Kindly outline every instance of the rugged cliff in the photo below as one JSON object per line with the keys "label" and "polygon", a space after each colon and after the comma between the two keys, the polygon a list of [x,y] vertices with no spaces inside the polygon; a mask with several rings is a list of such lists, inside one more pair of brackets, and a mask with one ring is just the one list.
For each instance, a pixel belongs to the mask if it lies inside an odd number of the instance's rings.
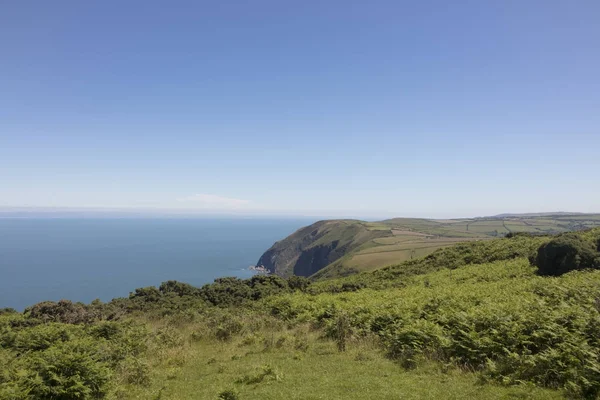
{"label": "rugged cliff", "polygon": [[286,238],[276,243],[262,255],[257,264],[265,267],[273,273],[285,277],[293,275],[304,276],[310,276],[335,261],[373,239],[391,235],[391,231],[379,230],[370,230],[365,222],[353,220],[329,220],[317,222],[309,226],[302,228]]}

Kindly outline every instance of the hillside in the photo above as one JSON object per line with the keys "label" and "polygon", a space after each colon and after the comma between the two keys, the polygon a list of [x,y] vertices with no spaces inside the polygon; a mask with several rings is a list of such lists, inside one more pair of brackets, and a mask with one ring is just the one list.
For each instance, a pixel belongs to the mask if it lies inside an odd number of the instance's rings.
{"label": "hillside", "polygon": [[[222,278],[200,288],[174,281],[135,290],[129,297],[101,303],[42,302],[20,313],[0,309],[0,400],[79,399],[216,399],[224,400],[295,399],[462,399],[466,398],[591,399],[600,396],[600,228],[556,237],[527,235],[463,243],[437,250],[430,255],[371,272],[311,283],[307,278],[257,275],[250,279]],[[555,276],[541,276],[538,263],[544,260],[546,248],[560,266],[575,270]],[[590,254],[589,264],[580,264]],[[562,247],[566,252],[553,252]]]}
{"label": "hillside", "polygon": [[358,272],[371,271],[393,264],[425,256],[440,248],[450,246],[458,242],[487,239],[504,236],[509,233],[524,232],[535,234],[552,234],[600,226],[600,214],[579,214],[557,213],[551,214],[506,215],[492,217],[463,219],[439,220],[408,218],[398,218],[375,222],[352,220],[337,220],[321,221],[301,229],[284,239],[276,243],[262,255],[257,264],[264,266],[277,276],[288,277],[292,275],[311,276],[316,279],[329,278],[351,275]]}
{"label": "hillside", "polygon": [[371,229],[369,224],[365,222],[352,220],[333,220],[331,221],[320,221],[299,230],[281,241],[276,243],[262,255],[257,264],[263,266],[279,276],[287,277],[292,275],[305,276],[310,276],[346,254],[350,253],[366,243],[387,236],[387,232],[383,230]]}

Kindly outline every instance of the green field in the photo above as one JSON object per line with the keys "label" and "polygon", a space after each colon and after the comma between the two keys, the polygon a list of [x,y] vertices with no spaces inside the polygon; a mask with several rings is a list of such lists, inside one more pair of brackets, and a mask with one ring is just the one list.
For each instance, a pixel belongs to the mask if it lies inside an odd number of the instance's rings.
{"label": "green field", "polygon": [[[520,398],[545,399],[560,399],[560,392],[525,386],[480,385],[477,374],[464,372],[457,368],[441,368],[433,362],[425,362],[417,369],[407,370],[385,356],[376,341],[369,339],[355,339],[345,352],[340,352],[332,340],[325,339],[308,324],[292,328],[278,327],[274,329],[264,329],[238,336],[226,342],[208,338],[197,341],[186,341],[183,347],[164,355],[150,358],[153,374],[149,386],[125,385],[118,394],[121,399],[157,399],[217,399],[218,394],[229,389],[238,394],[239,399],[256,400],[266,399],[271,400],[290,399],[301,400],[390,399],[427,399],[440,398],[457,400],[466,398],[489,399]],[[190,334],[197,330],[202,329],[200,325],[190,324],[185,328]],[[248,377],[256,381],[251,383],[241,382]],[[271,372],[262,377],[266,369]]]}

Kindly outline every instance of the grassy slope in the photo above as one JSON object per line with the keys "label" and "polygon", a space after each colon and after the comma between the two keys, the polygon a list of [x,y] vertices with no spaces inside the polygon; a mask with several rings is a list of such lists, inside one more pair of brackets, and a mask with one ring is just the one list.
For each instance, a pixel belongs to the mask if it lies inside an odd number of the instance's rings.
{"label": "grassy slope", "polygon": [[[255,308],[287,323],[267,322],[261,329],[244,332],[227,343],[208,338],[192,341],[194,331],[203,329],[202,322],[185,326],[186,347],[173,358],[153,357],[153,378],[151,386],[127,388],[125,398],[145,399],[160,394],[162,399],[214,398],[223,390],[234,389],[241,399],[380,399],[476,398],[483,399],[521,398],[543,399],[563,398],[563,391],[519,384],[519,378],[503,378],[510,386],[499,386],[495,380],[481,380],[491,372],[472,372],[473,365],[458,369],[462,362],[432,361],[427,355],[419,358],[415,368],[407,369],[387,357],[379,341],[387,337],[387,331],[415,335],[433,330],[449,353],[468,349],[467,357],[475,358],[515,341],[543,341],[545,335],[553,335],[557,349],[564,343],[580,343],[587,324],[600,318],[595,302],[600,285],[600,272],[574,272],[558,278],[538,277],[524,256],[549,238],[517,238],[465,244],[442,250],[426,258],[390,267],[380,271],[314,284],[311,293],[283,294],[261,300]],[[339,352],[327,333],[335,328],[335,315],[348,315],[352,331],[346,352]],[[366,283],[368,288],[355,292],[331,293],[328,287],[353,281]],[[267,366],[274,371],[262,381],[250,384],[240,382],[240,378],[257,376]],[[537,359],[530,355],[515,352],[514,356],[532,369]],[[458,337],[451,329],[459,320],[461,333]],[[594,238],[600,237],[600,229],[587,235]],[[379,338],[371,335],[374,329],[382,329]],[[544,384],[551,386],[554,378]]]}
{"label": "grassy slope", "polygon": [[[131,385],[123,388],[122,399],[182,399],[217,399],[217,395],[225,390],[232,389],[244,400],[317,399],[329,400],[340,399],[430,399],[434,398],[455,399],[475,398],[480,399],[528,398],[535,399],[561,399],[560,392],[529,386],[504,387],[496,385],[481,385],[476,374],[465,372],[455,368],[443,368],[434,363],[425,363],[415,370],[406,370],[383,355],[376,344],[368,341],[357,341],[345,352],[339,353],[331,341],[322,339],[318,333],[301,326],[292,330],[270,331],[259,332],[256,336],[278,343],[283,338],[288,338],[283,344],[270,347],[261,340],[252,343],[246,338],[241,337],[229,342],[205,340],[186,345],[183,360],[157,356],[150,361],[154,364],[152,384],[148,386]],[[273,368],[273,374],[266,376],[262,382],[248,384],[236,382],[245,376],[257,376],[266,366]],[[294,335],[302,337],[308,347],[303,350],[296,350],[293,340]]]}
{"label": "grassy slope", "polygon": [[539,234],[556,233],[600,226],[600,215],[577,215],[538,216],[530,217],[481,218],[449,220],[433,220],[410,218],[399,218],[364,224],[367,229],[386,232],[386,237],[368,240],[359,247],[315,274],[313,278],[318,279],[341,277],[358,272],[372,271],[390,265],[425,256],[440,248],[450,246],[459,241],[482,240],[504,235],[510,232],[527,232]]}

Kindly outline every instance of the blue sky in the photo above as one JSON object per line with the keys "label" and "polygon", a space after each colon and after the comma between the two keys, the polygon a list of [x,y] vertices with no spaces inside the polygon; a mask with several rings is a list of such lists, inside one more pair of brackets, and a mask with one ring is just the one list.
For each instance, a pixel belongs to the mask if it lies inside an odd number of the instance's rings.
{"label": "blue sky", "polygon": [[600,1],[356,1],[296,2],[259,0],[250,2],[106,1],[4,2],[0,7],[0,207],[71,207],[193,210],[204,213],[347,216],[404,216],[447,217],[487,215],[505,212],[571,211],[600,212],[600,72]]}

